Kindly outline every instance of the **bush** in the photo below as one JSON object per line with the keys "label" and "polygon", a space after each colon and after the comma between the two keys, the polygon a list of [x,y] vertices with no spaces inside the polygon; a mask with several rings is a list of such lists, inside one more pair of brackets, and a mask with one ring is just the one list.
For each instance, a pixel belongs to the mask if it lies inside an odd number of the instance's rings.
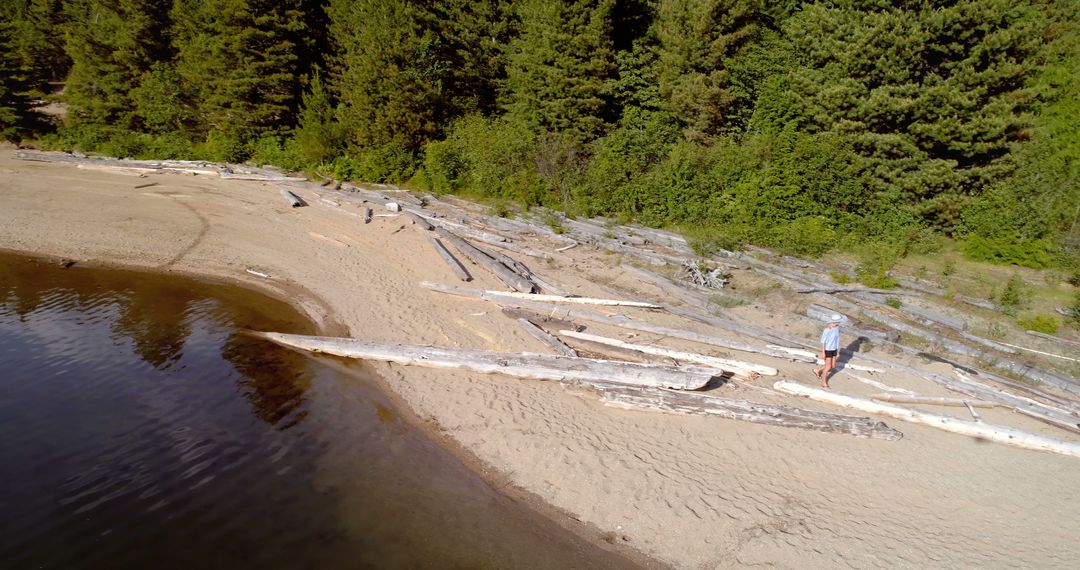
{"label": "bush", "polygon": [[1009,280],[998,298],[998,304],[1007,315],[1015,316],[1016,312],[1026,303],[1029,292],[1023,281],[1018,275],[1014,274]]}
{"label": "bush", "polygon": [[865,244],[859,253],[860,262],[855,271],[859,281],[868,287],[883,289],[893,289],[898,283],[889,273],[900,257],[901,246],[879,242]]}
{"label": "bush", "polygon": [[258,139],[252,145],[253,153],[249,160],[255,164],[276,166],[288,171],[298,171],[314,165],[308,163],[307,157],[301,152],[297,140],[293,138],[283,140],[279,137],[269,136]]}
{"label": "bush", "polygon": [[1026,318],[1018,319],[1018,323],[1026,330],[1030,330],[1047,334],[1057,334],[1059,327],[1059,322],[1057,318],[1051,315],[1039,314]]}
{"label": "bush", "polygon": [[775,226],[764,236],[766,243],[782,251],[798,255],[817,257],[827,252],[835,246],[837,239],[836,233],[828,225],[827,221],[822,217],[815,216],[801,218]]}
{"label": "bush", "polygon": [[1000,237],[991,238],[973,234],[967,237],[964,246],[964,252],[967,257],[975,260],[1016,265],[1038,269],[1050,266],[1054,261],[1054,247],[1052,242],[1046,238],[1034,240],[1025,240],[1017,233],[1013,232]]}
{"label": "bush", "polygon": [[894,297],[888,297],[884,300],[886,305],[895,309],[900,309],[903,305],[902,301],[898,298]]}

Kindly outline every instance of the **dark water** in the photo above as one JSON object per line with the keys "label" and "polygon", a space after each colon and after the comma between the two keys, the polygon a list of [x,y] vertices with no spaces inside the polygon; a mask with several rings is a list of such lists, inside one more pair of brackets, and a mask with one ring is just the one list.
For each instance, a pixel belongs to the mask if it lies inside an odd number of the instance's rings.
{"label": "dark water", "polygon": [[404,420],[358,366],[312,359],[241,335],[243,328],[309,333],[311,328],[288,305],[238,289],[140,273],[72,268],[0,254],[0,568],[605,568],[628,567],[628,561],[588,544],[497,492]]}

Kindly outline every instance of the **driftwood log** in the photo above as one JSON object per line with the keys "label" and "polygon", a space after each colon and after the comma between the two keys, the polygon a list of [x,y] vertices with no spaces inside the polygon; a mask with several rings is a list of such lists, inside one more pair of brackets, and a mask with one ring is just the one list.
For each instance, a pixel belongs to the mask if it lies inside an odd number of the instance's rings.
{"label": "driftwood log", "polygon": [[293,208],[302,207],[308,205],[305,201],[291,191],[284,189],[279,190],[283,196],[288,200]]}
{"label": "driftwood log", "polygon": [[475,298],[537,311],[561,318],[587,320],[615,325],[630,329],[698,342],[703,344],[747,352],[764,354],[782,359],[810,362],[811,360],[797,355],[793,355],[777,350],[754,346],[744,343],[683,330],[657,326],[631,319],[622,315],[610,316],[583,309],[560,307],[554,304],[535,301],[528,299],[517,299],[506,297],[493,297],[484,291],[429,282],[422,282],[421,286],[434,291],[461,296]]}
{"label": "driftwood log", "polygon": [[472,280],[472,277],[466,269],[457,258],[453,256],[439,240],[433,236],[429,236],[429,241],[443,260],[460,279],[467,282]]}
{"label": "driftwood log", "polygon": [[903,434],[881,422],[867,418],[812,411],[788,406],[767,405],[697,393],[676,392],[668,390],[609,386],[593,386],[601,392],[602,400],[608,405],[631,409],[635,408],[685,414],[712,416],[761,424],[851,435],[893,441],[901,439]]}
{"label": "driftwood log", "polygon": [[932,397],[912,395],[906,395],[886,393],[870,395],[872,400],[896,403],[958,407],[964,407],[969,406],[983,408],[990,408],[1002,406],[1002,404],[988,401],[941,397]]}
{"label": "driftwood log", "polygon": [[501,263],[493,259],[462,238],[441,227],[436,227],[435,232],[449,242],[459,251],[475,263],[490,271],[511,288],[517,292],[530,293],[536,289],[536,284],[522,277]]}
{"label": "driftwood log", "polygon": [[524,353],[510,353],[364,341],[348,338],[310,336],[267,332],[251,332],[253,336],[271,341],[281,345],[315,353],[435,368],[464,370],[478,373],[507,375],[516,377],[574,383],[605,382],[631,385],[693,390],[704,387],[711,379],[722,375],[723,371],[704,367],[646,365],[604,360]]}
{"label": "driftwood log", "polygon": [[569,330],[561,330],[557,333],[561,336],[613,346],[620,348],[672,359],[676,361],[691,362],[731,372],[736,376],[751,380],[755,375],[778,375],[778,370],[771,367],[706,355],[666,349],[654,346],[633,344],[621,340]]}
{"label": "driftwood log", "polygon": [[559,354],[566,356],[577,357],[577,351],[568,346],[555,336],[549,333],[526,318],[519,318],[518,321],[525,330],[540,341],[549,346]]}
{"label": "driftwood log", "polygon": [[1080,458],[1080,444],[1041,436],[1007,427],[956,419],[907,408],[844,395],[788,381],[779,381],[774,384],[775,389],[784,393],[808,397],[815,400],[928,426],[985,440],[1028,449],[1050,452]]}

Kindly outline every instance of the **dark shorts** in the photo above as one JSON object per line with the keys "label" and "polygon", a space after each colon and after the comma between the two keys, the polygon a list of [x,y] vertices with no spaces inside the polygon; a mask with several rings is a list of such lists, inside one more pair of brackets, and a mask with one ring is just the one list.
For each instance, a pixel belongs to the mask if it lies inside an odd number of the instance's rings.
{"label": "dark shorts", "polygon": [[834,358],[838,355],[838,350],[826,350],[825,353],[825,357],[828,358]]}

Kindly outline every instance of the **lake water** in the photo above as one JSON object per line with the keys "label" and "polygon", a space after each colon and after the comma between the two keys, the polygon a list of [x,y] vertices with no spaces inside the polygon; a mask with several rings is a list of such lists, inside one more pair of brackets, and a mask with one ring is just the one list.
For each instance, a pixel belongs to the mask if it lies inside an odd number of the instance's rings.
{"label": "lake water", "polygon": [[592,545],[495,490],[412,425],[358,365],[310,358],[242,335],[244,328],[311,334],[311,327],[288,305],[242,289],[144,273],[76,267],[0,253],[0,568],[182,568],[186,569],[299,568],[630,568],[628,560]]}

